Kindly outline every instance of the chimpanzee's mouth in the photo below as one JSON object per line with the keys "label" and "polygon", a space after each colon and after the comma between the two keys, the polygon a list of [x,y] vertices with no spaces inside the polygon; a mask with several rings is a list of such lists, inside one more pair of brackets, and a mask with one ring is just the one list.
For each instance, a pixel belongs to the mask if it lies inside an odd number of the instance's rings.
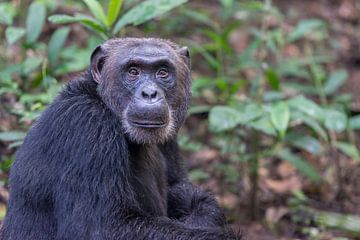
{"label": "chimpanzee's mouth", "polygon": [[150,121],[142,120],[144,121],[136,120],[131,120],[129,121],[130,125],[131,125],[135,127],[146,128],[161,128],[166,126],[166,123],[159,121]]}

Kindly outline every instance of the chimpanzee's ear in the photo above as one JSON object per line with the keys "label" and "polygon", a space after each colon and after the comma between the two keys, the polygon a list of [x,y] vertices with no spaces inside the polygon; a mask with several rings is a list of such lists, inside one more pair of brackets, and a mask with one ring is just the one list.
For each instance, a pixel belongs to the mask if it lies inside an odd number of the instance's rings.
{"label": "chimpanzee's ear", "polygon": [[190,59],[190,55],[188,47],[184,46],[185,47],[181,47],[178,51],[180,55],[185,62],[189,67],[190,69],[190,63],[191,65]]}
{"label": "chimpanzee's ear", "polygon": [[91,65],[90,69],[92,77],[97,83],[100,83],[101,81],[101,72],[105,62],[106,55],[105,51],[102,46],[103,45],[98,45],[94,50],[91,55]]}

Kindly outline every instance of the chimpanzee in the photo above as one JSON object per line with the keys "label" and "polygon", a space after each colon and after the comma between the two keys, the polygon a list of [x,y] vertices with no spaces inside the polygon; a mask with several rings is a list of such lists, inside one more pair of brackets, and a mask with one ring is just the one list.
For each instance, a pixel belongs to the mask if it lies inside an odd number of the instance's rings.
{"label": "chimpanzee", "polygon": [[178,130],[184,121],[191,97],[190,88],[191,82],[189,53],[187,47],[181,47],[168,40],[149,38],[124,38],[109,40],[96,48],[92,54],[89,70],[70,82],[31,128],[18,152],[10,174],[10,196],[7,213],[1,230],[0,240],[133,240],[137,239],[148,240],[183,240],[239,239],[241,238],[226,228],[223,215],[213,196],[193,186],[187,178],[184,163],[179,156],[176,138]]}

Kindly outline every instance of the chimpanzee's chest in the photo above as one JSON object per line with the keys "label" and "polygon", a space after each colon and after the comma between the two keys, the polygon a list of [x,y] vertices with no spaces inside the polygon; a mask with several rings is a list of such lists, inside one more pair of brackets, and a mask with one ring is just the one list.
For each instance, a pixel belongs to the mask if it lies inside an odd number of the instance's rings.
{"label": "chimpanzee's chest", "polygon": [[131,162],[133,169],[134,176],[133,177],[133,185],[136,195],[137,201],[143,211],[153,216],[167,216],[167,189],[166,166],[166,160],[157,148],[153,147],[147,147],[143,146],[138,148],[136,152],[131,151]]}

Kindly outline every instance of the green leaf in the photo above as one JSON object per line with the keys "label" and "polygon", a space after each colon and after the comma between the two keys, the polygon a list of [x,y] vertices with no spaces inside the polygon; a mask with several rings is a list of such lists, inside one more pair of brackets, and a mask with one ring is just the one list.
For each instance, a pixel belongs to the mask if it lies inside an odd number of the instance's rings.
{"label": "green leaf", "polygon": [[65,27],[57,30],[53,33],[50,39],[48,46],[48,55],[49,63],[53,66],[55,66],[57,63],[59,56],[60,51],[61,51],[68,36],[70,29],[71,28]]}
{"label": "green leaf", "polygon": [[14,6],[10,1],[10,3],[6,2],[2,2],[4,3],[0,3],[0,24],[10,25],[13,23],[13,19],[16,14],[16,10]]}
{"label": "green leaf", "polygon": [[145,0],[134,7],[124,14],[119,20],[116,24],[113,30],[113,34],[117,34],[124,26],[129,24],[138,25],[143,23],[151,19],[161,15],[182,4],[189,0]]}
{"label": "green leaf", "polygon": [[219,132],[228,130],[232,129],[238,125],[241,121],[240,120],[240,113],[236,110],[232,108],[225,106],[217,106],[213,108],[212,108],[209,115],[209,127],[211,131],[215,132]]}
{"label": "green leaf", "polygon": [[28,58],[24,61],[23,61],[21,65],[22,65],[22,73],[23,75],[27,75],[29,74],[36,69],[41,66],[42,62],[43,62],[43,58],[37,57],[32,57]]}
{"label": "green leaf", "polygon": [[261,10],[265,8],[264,7],[265,3],[262,1],[254,0],[250,0],[252,1],[239,1],[239,9],[245,10],[253,12],[256,12]]}
{"label": "green leaf", "polygon": [[276,136],[276,131],[271,121],[269,114],[264,114],[261,118],[254,120],[245,125],[247,125],[257,130],[269,135]]}
{"label": "green leaf", "polygon": [[307,114],[308,115],[318,120],[323,121],[324,119],[324,110],[315,103],[309,99],[308,99],[303,96],[299,96],[297,97],[292,99],[288,101],[289,106]]}
{"label": "green leaf", "polygon": [[[356,215],[345,214],[341,214],[332,212],[319,211],[315,209],[308,208],[309,213],[315,215],[313,219],[317,225],[322,226],[326,228],[330,228],[337,229],[342,232],[347,232],[351,233],[355,236],[360,236],[360,217]],[[350,238],[336,238],[340,240],[352,239]]]}
{"label": "green leaf", "polygon": [[49,17],[48,20],[53,23],[60,24],[65,24],[69,23],[80,22],[81,20],[81,19],[76,17],[62,14],[57,14]]}
{"label": "green leaf", "polygon": [[286,82],[282,85],[286,88],[291,88],[289,89],[294,90],[302,94],[315,95],[317,96],[318,95],[318,91],[313,85],[301,83],[290,82]]}
{"label": "green leaf", "polygon": [[216,169],[222,172],[225,176],[225,180],[226,182],[230,182],[234,183],[238,181],[240,177],[240,175],[239,171],[230,164],[227,164],[219,163],[215,165]]}
{"label": "green leaf", "polygon": [[289,123],[290,117],[290,112],[288,104],[285,102],[280,102],[273,106],[272,105],[270,111],[270,115],[272,123],[277,131],[280,133],[280,137],[283,138],[287,129]]}
{"label": "green leaf", "polygon": [[109,24],[102,7],[98,1],[94,0],[83,0],[88,7],[91,12],[95,18],[101,22],[106,26],[109,26]]}
{"label": "green leaf", "polygon": [[209,112],[211,110],[212,106],[208,105],[194,105],[196,106],[191,106],[189,109],[188,114],[190,115],[192,114],[205,113]]}
{"label": "green leaf", "polygon": [[8,27],[5,32],[6,38],[9,45],[11,45],[24,36],[26,32],[24,28],[12,27]]}
{"label": "green leaf", "polygon": [[319,136],[324,140],[327,142],[328,141],[328,137],[326,132],[324,128],[314,119],[301,112],[297,111],[293,111],[295,112],[292,112],[291,117],[292,120],[297,122],[300,121],[302,122],[314,131]]}
{"label": "green leaf", "polygon": [[356,115],[358,116],[351,117],[349,121],[349,127],[352,129],[356,130],[360,130],[360,115]]}
{"label": "green leaf", "polygon": [[298,148],[306,151],[312,154],[319,154],[323,152],[323,148],[321,144],[316,138],[309,136],[293,132],[286,135],[285,141],[294,146]]}
{"label": "green leaf", "polygon": [[23,140],[24,139],[26,134],[25,132],[17,131],[9,131],[5,132],[1,132],[0,135],[0,140],[3,141],[7,141],[7,142]]}
{"label": "green leaf", "polygon": [[109,26],[113,26],[112,25],[117,19],[123,3],[123,0],[111,0],[109,4],[107,19]]}
{"label": "green leaf", "polygon": [[324,26],[324,22],[322,20],[316,19],[308,19],[300,21],[293,31],[290,34],[288,38],[288,42],[292,42],[298,40],[302,38],[306,35],[311,33]]}
{"label": "green leaf", "polygon": [[28,12],[26,23],[27,43],[34,43],[38,38],[39,37],[45,22],[46,13],[46,9],[44,5],[40,3],[36,2],[33,2],[30,6]]}
{"label": "green leaf", "polygon": [[11,148],[9,149],[14,148],[20,147],[23,143],[23,140],[18,140],[20,141],[11,142],[13,143],[9,144],[8,148]]}
{"label": "green leaf", "polygon": [[331,74],[329,78],[326,82],[324,86],[324,93],[328,95],[332,94],[341,87],[348,77],[348,74],[346,70],[338,70]]}
{"label": "green leaf", "polygon": [[197,170],[193,170],[189,172],[189,178],[193,181],[198,181],[205,180],[210,178],[210,174],[202,170],[196,169]]}
{"label": "green leaf", "polygon": [[220,65],[219,61],[204,47],[200,45],[196,44],[192,44],[192,50],[195,54],[197,52],[201,54],[210,66],[214,69],[219,69]]}
{"label": "green leaf", "polygon": [[320,181],[320,177],[316,170],[308,163],[304,160],[298,156],[294,154],[288,149],[281,149],[277,154],[277,156],[283,160],[290,162],[293,166],[297,168],[297,170],[312,181],[314,182],[318,182]]}
{"label": "green leaf", "polygon": [[337,132],[341,132],[345,130],[347,125],[347,116],[343,113],[339,111],[331,109],[329,109],[325,111],[325,121],[324,123],[326,128],[327,128],[330,130]]}
{"label": "green leaf", "polygon": [[267,69],[265,73],[267,79],[269,83],[273,90],[279,91],[280,89],[280,81],[278,75],[275,71],[271,69]]}
{"label": "green leaf", "polygon": [[53,15],[48,18],[49,21],[54,23],[61,24],[73,23],[78,22],[87,27],[96,33],[100,34],[102,37],[106,39],[105,34],[106,34],[106,30],[102,24],[95,19],[92,18],[82,14],[78,14],[74,16],[64,15]]}
{"label": "green leaf", "polygon": [[232,129],[240,124],[247,126],[246,125],[262,130],[262,127],[271,129],[266,132],[276,133],[272,126],[270,121],[267,125],[263,122],[257,122],[256,119],[259,119],[264,113],[260,106],[256,104],[247,104],[244,109],[239,110],[226,106],[217,106],[211,109],[209,116],[209,127],[211,131],[217,132],[224,131]]}
{"label": "green leaf", "polygon": [[241,123],[241,124],[245,124],[251,121],[253,121],[257,119],[259,119],[265,114],[267,114],[264,110],[262,106],[256,103],[247,103],[245,106],[244,110],[241,111],[242,115],[240,119]]}
{"label": "green leaf", "polygon": [[268,102],[273,102],[283,100],[285,98],[284,93],[277,91],[266,91],[265,93],[264,91],[263,97],[263,101]]}
{"label": "green leaf", "polygon": [[353,159],[359,162],[360,162],[360,155],[359,151],[356,146],[353,145],[345,142],[337,142],[336,145],[337,148],[345,154],[352,158]]}
{"label": "green leaf", "polygon": [[315,84],[316,84],[320,86],[324,81],[326,77],[326,73],[324,69],[321,64],[317,64],[313,63],[311,64],[310,65],[310,69],[312,74],[313,80],[314,78]]}

